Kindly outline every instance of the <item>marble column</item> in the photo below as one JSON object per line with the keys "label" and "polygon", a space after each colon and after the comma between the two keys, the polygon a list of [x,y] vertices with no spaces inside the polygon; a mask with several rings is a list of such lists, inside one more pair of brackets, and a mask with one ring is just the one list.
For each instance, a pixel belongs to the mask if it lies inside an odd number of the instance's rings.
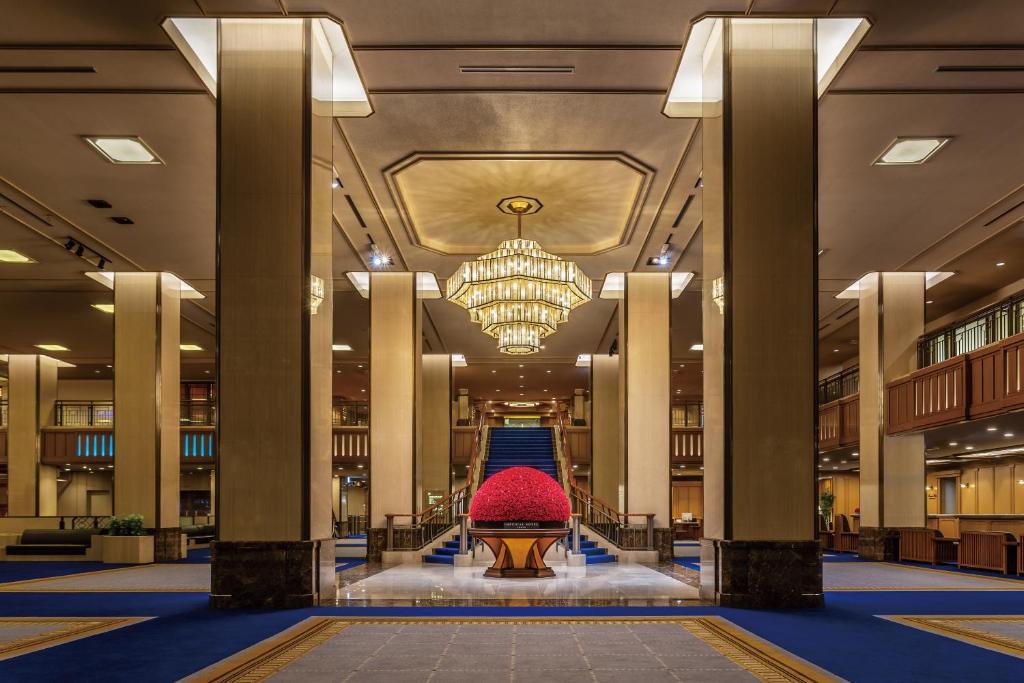
{"label": "marble column", "polygon": [[333,122],[329,99],[321,89],[331,82],[331,59],[312,19],[223,19],[219,21],[218,136],[218,380],[219,450],[217,462],[217,540],[212,547],[212,606],[234,608],[282,608],[314,605],[335,593],[334,552],[331,529],[331,485],[332,238]]}
{"label": "marble column", "polygon": [[[368,546],[371,558],[378,556],[385,543],[386,514],[410,514],[416,509],[415,474],[421,442],[418,432],[417,407],[421,381],[422,355],[421,303],[417,298],[415,272],[373,272],[370,276],[370,477]],[[408,517],[399,521],[407,525]]]}
{"label": "marble column", "polygon": [[446,495],[451,492],[451,356],[447,354],[425,354],[422,358],[422,397],[419,403],[422,407],[421,423],[422,445],[417,476],[417,510],[421,511],[430,505],[428,495]]}
{"label": "marble column", "polygon": [[155,272],[119,272],[114,274],[114,483],[113,509],[116,516],[140,514],[147,530],[154,535],[154,557],[156,561],[180,560],[180,312],[180,280],[172,274]]}
{"label": "marble column", "polygon": [[796,607],[823,605],[821,562],[815,535],[816,313],[816,86],[814,27],[812,19],[756,20],[723,18],[709,40],[704,58],[703,157],[703,295],[705,536],[701,549],[701,595],[721,605],[739,607]]}
{"label": "marble column", "polygon": [[917,369],[917,340],[924,332],[925,272],[885,272],[869,274],[860,280],[859,299],[860,509],[859,554],[867,560],[897,560],[898,527],[924,527],[926,523],[925,464],[924,434],[889,436],[885,435],[885,417],[887,410],[886,383]]}
{"label": "marble column", "polygon": [[30,354],[11,354],[8,358],[8,424],[7,428],[8,512],[9,516],[51,516],[57,514],[56,495],[56,478],[57,468],[41,464],[41,428],[54,424],[58,361],[46,356]]}
{"label": "marble column", "polygon": [[[671,560],[670,443],[671,436],[670,413],[671,401],[670,372],[670,315],[671,273],[625,273],[625,290],[620,312],[625,336],[620,337],[620,353],[624,371],[625,457],[625,513],[653,513],[657,548],[662,559]],[[642,523],[642,518],[632,518],[633,523]]]}
{"label": "marble column", "polygon": [[619,355],[594,354],[591,363],[591,428],[592,444],[591,489],[593,495],[616,509],[623,509],[624,486],[624,465],[619,432],[620,405],[619,394]]}

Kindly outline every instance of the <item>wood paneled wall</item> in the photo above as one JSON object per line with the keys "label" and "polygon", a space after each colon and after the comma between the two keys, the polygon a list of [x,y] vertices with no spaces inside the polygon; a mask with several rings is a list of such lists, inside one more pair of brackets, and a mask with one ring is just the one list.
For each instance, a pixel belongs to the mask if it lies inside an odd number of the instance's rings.
{"label": "wood paneled wall", "polygon": [[703,519],[703,481],[699,479],[692,479],[672,482],[672,519],[679,519],[683,513],[692,513],[695,519]]}
{"label": "wood paneled wall", "polygon": [[967,464],[960,468],[930,472],[927,477],[927,509],[929,515],[940,514],[940,478],[955,477],[958,491],[957,512],[963,515],[1024,515],[1024,485],[1017,483],[1024,480],[1024,458],[987,463]]}

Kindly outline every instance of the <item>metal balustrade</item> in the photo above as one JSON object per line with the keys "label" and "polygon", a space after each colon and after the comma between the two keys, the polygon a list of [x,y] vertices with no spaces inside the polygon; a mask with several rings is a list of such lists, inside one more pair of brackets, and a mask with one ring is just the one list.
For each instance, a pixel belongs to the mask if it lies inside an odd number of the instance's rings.
{"label": "metal balustrade", "polygon": [[966,318],[921,337],[918,343],[918,368],[924,368],[976,350],[1020,333],[1024,331],[1024,292],[1001,302],[983,309]]}

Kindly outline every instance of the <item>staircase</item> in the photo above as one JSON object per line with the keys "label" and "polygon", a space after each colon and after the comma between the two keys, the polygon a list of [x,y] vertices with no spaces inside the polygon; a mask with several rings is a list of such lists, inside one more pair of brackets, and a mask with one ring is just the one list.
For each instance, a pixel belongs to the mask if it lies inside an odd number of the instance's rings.
{"label": "staircase", "polygon": [[454,556],[459,552],[459,541],[457,535],[453,535],[451,540],[444,541],[442,545],[433,547],[430,555],[426,555],[422,558],[424,563],[454,565]]}
{"label": "staircase", "polygon": [[[586,564],[597,564],[617,562],[617,556],[609,554],[607,549],[599,547],[595,541],[588,540],[587,535],[581,534],[580,539],[580,553],[584,555],[586,559]],[[573,533],[571,529],[565,543],[572,549],[572,543]]]}
{"label": "staircase", "polygon": [[509,467],[520,466],[532,467],[546,473],[557,481],[559,480],[555,457],[552,428],[492,428],[489,435],[488,454],[486,459],[483,480]]}

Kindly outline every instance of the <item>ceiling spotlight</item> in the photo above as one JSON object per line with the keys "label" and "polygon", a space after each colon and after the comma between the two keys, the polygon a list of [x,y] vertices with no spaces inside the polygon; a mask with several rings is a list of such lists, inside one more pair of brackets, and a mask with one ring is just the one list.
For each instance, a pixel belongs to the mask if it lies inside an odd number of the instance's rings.
{"label": "ceiling spotlight", "polygon": [[1002,435],[1006,438],[1012,438],[1014,435],[1015,434],[1011,432],[1007,432]]}
{"label": "ceiling spotlight", "polygon": [[997,262],[996,265],[998,267],[1002,267],[1006,265],[1005,262]]}
{"label": "ceiling spotlight", "polygon": [[990,426],[986,428],[986,431],[992,432],[997,431],[998,428],[995,426]]}
{"label": "ceiling spotlight", "polygon": [[341,187],[341,183],[340,178],[336,177],[332,178],[332,182],[331,186],[333,189],[337,189]]}
{"label": "ceiling spotlight", "polygon": [[112,163],[119,164],[161,164],[162,162],[150,148],[139,137],[133,136],[105,137],[97,136],[84,136],[84,140],[96,150],[99,154]]}
{"label": "ceiling spotlight", "polygon": [[902,137],[894,140],[880,156],[874,161],[874,165],[904,165],[921,164],[929,159],[951,139],[947,137]]}
{"label": "ceiling spotlight", "polygon": [[954,447],[958,445],[958,442],[954,441],[947,442],[949,446]]}

